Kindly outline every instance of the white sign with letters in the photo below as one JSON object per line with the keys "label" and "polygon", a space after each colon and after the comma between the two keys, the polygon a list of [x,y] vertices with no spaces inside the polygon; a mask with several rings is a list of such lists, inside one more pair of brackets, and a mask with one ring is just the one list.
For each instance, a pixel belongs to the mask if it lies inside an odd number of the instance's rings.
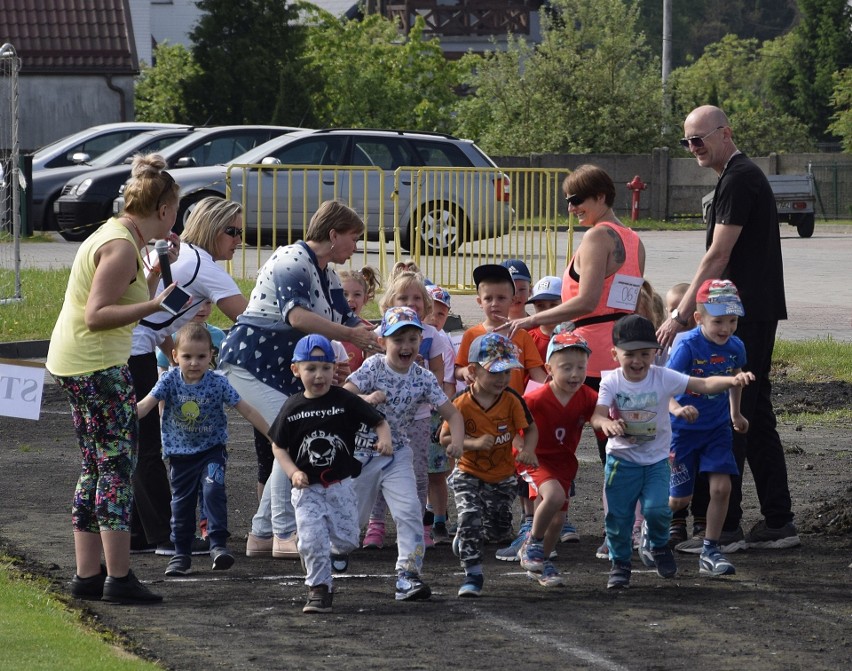
{"label": "white sign with letters", "polygon": [[0,416],[5,416],[36,420],[39,420],[45,372],[44,367],[40,364],[4,359],[0,359]]}
{"label": "white sign with letters", "polygon": [[610,308],[634,311],[638,303],[639,295],[641,287],[644,281],[642,277],[637,277],[620,274],[615,274],[611,286],[609,294],[607,299],[606,306]]}

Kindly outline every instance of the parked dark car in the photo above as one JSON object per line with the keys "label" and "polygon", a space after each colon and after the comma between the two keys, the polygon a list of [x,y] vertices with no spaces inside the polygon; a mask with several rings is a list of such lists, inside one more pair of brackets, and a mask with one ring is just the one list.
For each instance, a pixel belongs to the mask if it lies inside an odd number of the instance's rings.
{"label": "parked dark car", "polygon": [[88,162],[59,168],[39,170],[33,173],[31,182],[32,202],[31,219],[34,229],[49,230],[57,230],[53,206],[66,183],[71,179],[95,170],[120,165],[130,161],[135,154],[140,153],[144,154],[161,151],[177,141],[186,137],[194,132],[194,127],[187,127],[148,131],[139,134]]}
{"label": "parked dark car", "polygon": [[[130,177],[130,165],[121,165],[87,173],[72,179],[64,187],[54,206],[59,233],[67,240],[78,241],[84,239],[112,215],[112,204],[122,184]],[[170,169],[213,165],[226,162],[256,146],[280,135],[299,130],[291,127],[275,126],[242,125],[238,126],[224,126],[198,129],[195,133],[160,152],[166,160]]]}

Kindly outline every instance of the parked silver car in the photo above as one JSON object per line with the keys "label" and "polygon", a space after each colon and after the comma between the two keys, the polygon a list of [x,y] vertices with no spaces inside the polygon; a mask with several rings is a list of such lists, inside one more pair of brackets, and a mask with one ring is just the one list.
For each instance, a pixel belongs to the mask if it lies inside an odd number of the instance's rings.
{"label": "parked silver car", "polygon": [[59,139],[41,147],[33,155],[32,171],[57,168],[88,162],[138,134],[150,130],[184,127],[180,124],[134,121],[102,124],[90,127]]}
{"label": "parked silver car", "polygon": [[103,168],[124,164],[137,153],[146,154],[160,151],[176,141],[194,132],[194,128],[190,126],[148,131],[138,134],[90,161],[54,169],[44,169],[33,173],[31,182],[32,202],[31,220],[34,229],[49,230],[58,230],[53,209],[53,204],[69,180],[87,172]]}
{"label": "parked silver car", "polygon": [[262,238],[269,239],[274,228],[280,241],[302,235],[303,228],[318,205],[325,199],[337,198],[349,203],[366,220],[368,236],[376,239],[381,227],[390,240],[395,223],[400,227],[402,245],[410,249],[418,241],[427,249],[451,252],[466,241],[496,235],[499,225],[507,225],[511,218],[508,177],[473,142],[442,134],[401,131],[346,129],[327,129],[299,132],[267,142],[221,166],[177,170],[172,173],[181,188],[182,200],[178,218],[186,217],[196,202],[207,196],[229,197],[245,203],[244,221],[249,240],[259,229]]}

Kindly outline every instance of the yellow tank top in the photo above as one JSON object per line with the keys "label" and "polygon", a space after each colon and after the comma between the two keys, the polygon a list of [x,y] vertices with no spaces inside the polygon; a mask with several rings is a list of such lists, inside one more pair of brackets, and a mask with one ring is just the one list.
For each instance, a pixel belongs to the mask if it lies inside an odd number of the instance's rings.
{"label": "yellow tank top", "polygon": [[135,323],[112,329],[94,332],[87,328],[84,318],[85,308],[91,289],[96,266],[94,261],[97,250],[106,243],[116,239],[125,239],[137,250],[137,269],[136,276],[119,300],[118,305],[129,305],[149,300],[149,293],[140,256],[132,232],[112,217],[83,243],[76,254],[60,314],[52,332],[46,365],[49,372],[59,376],[69,376],[90,373],[126,363],[131,352],[131,336]]}

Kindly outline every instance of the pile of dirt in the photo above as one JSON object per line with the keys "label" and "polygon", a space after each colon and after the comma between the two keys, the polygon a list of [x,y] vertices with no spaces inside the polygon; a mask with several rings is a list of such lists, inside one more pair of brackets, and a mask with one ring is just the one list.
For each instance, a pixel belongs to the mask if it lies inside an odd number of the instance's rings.
{"label": "pile of dirt", "polygon": [[787,377],[786,372],[783,368],[775,367],[772,374],[773,379],[772,388],[773,404],[776,414],[787,413],[812,413],[819,414],[852,406],[852,384],[847,382],[834,380],[813,382],[790,381]]}
{"label": "pile of dirt", "polygon": [[836,535],[852,535],[852,487],[848,487],[846,491],[837,497],[820,505],[813,510],[797,518],[797,524],[800,531],[804,533],[820,533]]}

